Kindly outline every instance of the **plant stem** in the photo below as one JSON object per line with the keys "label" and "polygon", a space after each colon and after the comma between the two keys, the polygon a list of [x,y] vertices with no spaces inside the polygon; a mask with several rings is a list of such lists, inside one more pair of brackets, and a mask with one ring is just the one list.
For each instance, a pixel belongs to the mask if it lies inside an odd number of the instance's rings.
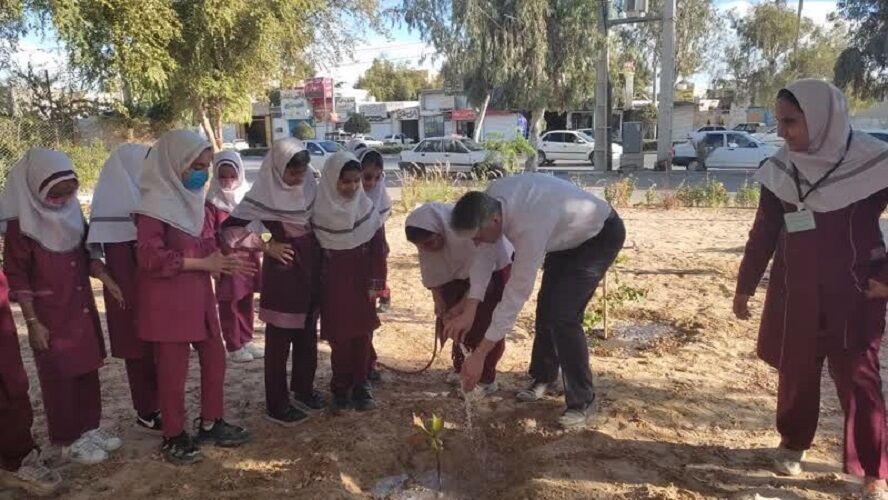
{"label": "plant stem", "polygon": [[436,452],[436,467],[438,483],[438,490],[443,491],[442,473],[441,468],[441,459],[440,452]]}

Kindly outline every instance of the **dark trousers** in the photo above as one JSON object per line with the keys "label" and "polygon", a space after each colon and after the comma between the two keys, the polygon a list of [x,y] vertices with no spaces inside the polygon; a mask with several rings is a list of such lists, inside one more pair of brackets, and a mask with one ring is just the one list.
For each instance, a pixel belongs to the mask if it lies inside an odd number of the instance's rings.
{"label": "dark trousers", "polygon": [[147,355],[141,358],[125,359],[125,365],[133,403],[133,407],[139,416],[146,417],[159,409],[158,395],[157,374],[155,362],[153,355]]}
{"label": "dark trousers", "polygon": [[344,393],[355,387],[360,387],[366,384],[368,376],[368,365],[372,346],[370,334],[368,334],[348,339],[330,341],[331,349],[331,365],[332,371],[331,390],[335,393]]}
{"label": "dark trousers", "polygon": [[[888,436],[886,431],[885,408],[880,373],[879,352],[880,338],[875,338],[864,352],[844,351],[829,354],[826,358],[844,414],[844,470],[848,474],[881,478],[888,478]],[[779,375],[776,425],[782,437],[781,446],[788,449],[800,451],[809,449],[815,436],[820,410],[821,376],[824,358],[819,358],[792,366],[781,368]]]}
{"label": "dark trousers", "polygon": [[[25,382],[24,393],[11,395],[9,389],[4,383],[3,376],[0,374],[0,468],[9,471],[17,471],[21,464],[21,460],[37,447],[31,432],[33,420],[33,412]],[[26,380],[26,376],[22,370],[20,380]]]}
{"label": "dark trousers", "polygon": [[598,235],[569,250],[548,253],[544,262],[542,284],[538,296],[536,316],[536,330],[529,373],[537,383],[553,383],[556,379],[560,368],[564,384],[567,407],[571,409],[583,408],[595,399],[593,378],[589,365],[589,353],[585,333],[582,325],[585,310],[599,283],[615,260],[625,241],[625,227],[618,215],[614,211]]}
{"label": "dark trousers", "polygon": [[[299,395],[306,395],[312,393],[317,364],[317,337],[315,328],[295,329],[281,328],[267,323],[265,339],[265,374],[266,406],[269,413],[275,415],[285,412],[290,404],[287,382],[287,361],[290,356],[292,345],[292,364],[289,390]],[[310,324],[307,319],[306,326]]]}

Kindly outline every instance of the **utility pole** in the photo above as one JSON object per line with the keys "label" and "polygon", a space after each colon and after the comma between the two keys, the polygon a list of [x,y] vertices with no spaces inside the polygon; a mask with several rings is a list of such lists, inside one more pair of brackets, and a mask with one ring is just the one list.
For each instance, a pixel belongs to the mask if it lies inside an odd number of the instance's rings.
{"label": "utility pole", "polygon": [[662,41],[660,95],[658,114],[657,166],[667,171],[671,170],[672,132],[672,123],[674,103],[675,61],[675,50],[674,46],[675,36],[674,16],[675,6],[675,0],[664,0],[662,20]]}
{"label": "utility pole", "polygon": [[599,171],[606,171],[608,167],[609,126],[610,116],[608,116],[608,72],[609,57],[608,44],[608,0],[600,0],[599,29],[603,42],[596,69],[595,114],[595,140],[593,156],[594,170]]}

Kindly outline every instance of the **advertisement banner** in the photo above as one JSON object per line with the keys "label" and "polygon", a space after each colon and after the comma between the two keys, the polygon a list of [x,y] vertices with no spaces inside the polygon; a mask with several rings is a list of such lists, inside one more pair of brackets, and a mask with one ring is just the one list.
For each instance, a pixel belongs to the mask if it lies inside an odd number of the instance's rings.
{"label": "advertisement banner", "polygon": [[312,79],[306,80],[304,90],[305,97],[312,99],[325,99],[332,98],[333,94],[333,80],[330,78],[316,78]]}
{"label": "advertisement banner", "polygon": [[474,121],[476,117],[475,111],[472,109],[457,109],[452,111],[452,121]]}
{"label": "advertisement banner", "polygon": [[285,90],[281,90],[281,117],[288,120],[302,120],[311,118],[312,114],[312,110],[301,89],[289,89]]}
{"label": "advertisement banner", "polygon": [[355,97],[335,97],[335,112],[342,117],[346,118],[356,112],[356,101]]}
{"label": "advertisement banner", "polygon": [[402,121],[409,120],[418,120],[420,115],[419,107],[411,107],[393,111],[392,115],[394,119]]}

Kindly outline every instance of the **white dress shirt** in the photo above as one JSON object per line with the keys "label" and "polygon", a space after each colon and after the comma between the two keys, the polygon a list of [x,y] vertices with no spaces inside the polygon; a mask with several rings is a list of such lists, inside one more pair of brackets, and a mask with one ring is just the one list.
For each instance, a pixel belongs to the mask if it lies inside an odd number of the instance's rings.
{"label": "white dress shirt", "polygon": [[491,324],[484,337],[495,343],[504,338],[513,328],[519,313],[532,292],[538,270],[541,266],[547,253],[573,249],[597,235],[612,212],[612,208],[607,202],[567,181],[549,175],[527,173],[494,181],[488,189],[487,194],[501,202],[503,217],[503,234],[515,247],[515,256],[509,281],[506,286],[502,300],[495,309]]}

